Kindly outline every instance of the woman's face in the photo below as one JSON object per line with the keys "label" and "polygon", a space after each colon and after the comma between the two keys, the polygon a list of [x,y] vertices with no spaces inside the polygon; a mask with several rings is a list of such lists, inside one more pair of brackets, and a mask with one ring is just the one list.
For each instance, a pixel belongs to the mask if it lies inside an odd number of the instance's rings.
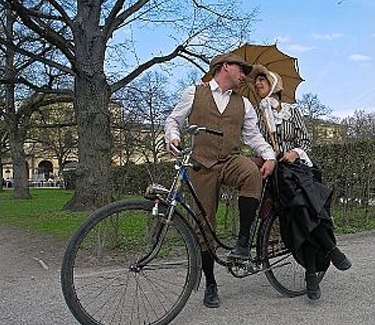
{"label": "woman's face", "polygon": [[258,75],[255,80],[254,87],[255,87],[255,91],[258,96],[263,99],[264,98],[268,95],[271,89],[271,85],[270,84],[264,75]]}

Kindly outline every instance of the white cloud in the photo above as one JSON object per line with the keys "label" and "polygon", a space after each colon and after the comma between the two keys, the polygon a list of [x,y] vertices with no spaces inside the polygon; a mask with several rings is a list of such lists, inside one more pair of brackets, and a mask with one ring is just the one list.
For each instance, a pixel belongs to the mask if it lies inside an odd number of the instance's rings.
{"label": "white cloud", "polygon": [[316,49],[313,47],[309,47],[297,44],[292,44],[288,45],[288,47],[291,51],[292,50],[298,52],[306,52]]}
{"label": "white cloud", "polygon": [[353,54],[349,56],[349,59],[353,61],[362,62],[366,62],[371,61],[371,57],[359,54]]}
{"label": "white cloud", "polygon": [[274,39],[276,43],[287,43],[291,41],[290,37],[288,36],[275,36]]}
{"label": "white cloud", "polygon": [[311,35],[314,39],[325,40],[331,40],[342,37],[343,35],[340,33],[324,34],[315,34],[315,33]]}

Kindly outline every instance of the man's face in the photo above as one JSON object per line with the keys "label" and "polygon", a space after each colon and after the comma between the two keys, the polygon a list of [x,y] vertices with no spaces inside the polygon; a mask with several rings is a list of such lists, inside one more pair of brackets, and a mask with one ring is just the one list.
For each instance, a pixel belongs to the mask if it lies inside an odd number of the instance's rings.
{"label": "man's face", "polygon": [[244,80],[245,80],[246,76],[244,72],[243,67],[235,63],[224,63],[224,65],[223,66],[227,73],[227,75],[229,79],[233,84],[233,88],[235,88],[239,87]]}

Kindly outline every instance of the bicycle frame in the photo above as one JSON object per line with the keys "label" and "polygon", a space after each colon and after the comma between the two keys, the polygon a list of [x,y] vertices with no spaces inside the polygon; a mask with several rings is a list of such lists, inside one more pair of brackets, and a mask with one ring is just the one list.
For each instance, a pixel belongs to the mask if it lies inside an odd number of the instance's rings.
{"label": "bicycle frame", "polygon": [[[277,177],[273,176],[263,186],[260,208],[251,229],[251,246],[256,251],[253,258],[245,260],[222,256],[218,248],[232,249],[219,239],[217,234],[208,221],[205,210],[189,178],[189,168],[198,168],[189,160],[194,147],[194,136],[201,131],[209,132],[220,135],[218,131],[194,126],[189,127],[191,138],[190,148],[184,150],[176,148],[176,174],[169,189],[157,184],[150,185],[145,195],[146,200],[139,199],[114,202],[93,212],[74,234],[65,251],[61,272],[61,282],[65,299],[74,316],[83,324],[98,324],[122,323],[127,319],[129,325],[136,321],[139,325],[149,323],[162,325],[169,324],[178,314],[185,305],[193,289],[198,289],[202,274],[202,261],[195,228],[197,226],[215,261],[226,268],[234,277],[241,278],[260,272],[264,272],[271,285],[281,294],[291,297],[299,296],[306,293],[304,268],[297,263],[281,238],[277,190]],[[183,192],[190,193],[194,206],[189,206],[190,200],[184,200]],[[129,231],[128,225],[137,224],[137,232]],[[268,189],[271,190],[272,205],[268,205]],[[112,233],[121,240],[110,241]],[[181,212],[188,214],[190,223]],[[108,238],[110,240],[101,240],[98,246],[98,239]],[[324,272],[318,274],[320,280],[323,276]]]}
{"label": "bicycle frame", "polygon": [[[194,148],[194,143],[195,135],[202,131],[220,135],[220,131],[210,129],[193,125],[187,130],[190,135],[190,146],[185,150],[177,148],[173,146],[173,151],[177,153],[175,167],[177,171],[171,186],[169,190],[159,184],[154,184],[149,187],[146,196],[152,194],[158,194],[154,200],[155,204],[154,208],[158,207],[160,200],[167,206],[167,211],[165,216],[165,224],[167,225],[172,221],[174,213],[179,210],[177,208],[179,204],[192,218],[198,227],[207,246],[211,254],[217,263],[226,267],[234,266],[234,260],[223,260],[217,255],[215,250],[210,243],[209,236],[217,246],[229,250],[233,248],[227,245],[221,241],[207,219],[205,210],[190,180],[188,169],[198,167],[190,162],[190,158]],[[257,216],[252,226],[250,234],[250,248],[258,248],[258,242],[253,242],[259,238],[264,220]],[[181,190],[184,183],[198,208],[198,213],[193,210],[183,199]],[[257,256],[245,262],[252,264],[250,266],[254,273],[261,271],[260,265],[262,263],[260,254],[257,250]],[[149,255],[142,260],[141,264],[146,264],[153,256],[157,254],[158,248],[156,247]],[[268,183],[267,179],[262,190],[260,205],[262,205]],[[155,245],[160,247],[163,240],[161,236]],[[237,261],[235,264],[240,265],[245,264]]]}

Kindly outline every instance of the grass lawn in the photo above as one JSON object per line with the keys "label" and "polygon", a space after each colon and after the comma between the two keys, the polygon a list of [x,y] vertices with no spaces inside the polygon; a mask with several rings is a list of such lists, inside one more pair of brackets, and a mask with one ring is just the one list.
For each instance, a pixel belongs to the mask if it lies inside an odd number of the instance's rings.
{"label": "grass lawn", "polygon": [[16,226],[31,231],[44,232],[54,234],[59,239],[64,239],[69,238],[82,221],[85,219],[86,215],[79,213],[74,213],[62,210],[63,205],[71,198],[73,192],[59,189],[52,189],[30,188],[32,199],[28,200],[13,199],[13,190],[5,190],[0,193],[0,225],[7,225]]}
{"label": "grass lawn", "polygon": [[375,206],[353,206],[344,208],[341,204],[338,206],[334,206],[332,212],[335,228],[336,233],[354,233],[360,231],[367,230],[371,230],[375,229]]}
{"label": "grass lawn", "polygon": [[[7,189],[0,192],[0,225],[7,225],[16,226],[30,231],[43,232],[52,234],[58,239],[64,240],[69,238],[87,216],[83,213],[75,213],[62,210],[63,206],[68,202],[72,195],[73,191],[58,189],[53,189],[29,188],[33,199],[27,200],[13,199],[13,191]],[[361,230],[375,229],[375,207],[353,207],[344,213],[342,207],[334,207],[333,211],[336,233],[349,233]],[[229,215],[226,219],[225,206],[222,202],[219,207],[217,218],[218,232],[221,235],[228,235],[228,231],[233,234],[237,233],[237,229],[231,229],[233,224],[233,220],[237,220],[236,222],[238,227],[238,213],[234,212],[235,215]]]}

